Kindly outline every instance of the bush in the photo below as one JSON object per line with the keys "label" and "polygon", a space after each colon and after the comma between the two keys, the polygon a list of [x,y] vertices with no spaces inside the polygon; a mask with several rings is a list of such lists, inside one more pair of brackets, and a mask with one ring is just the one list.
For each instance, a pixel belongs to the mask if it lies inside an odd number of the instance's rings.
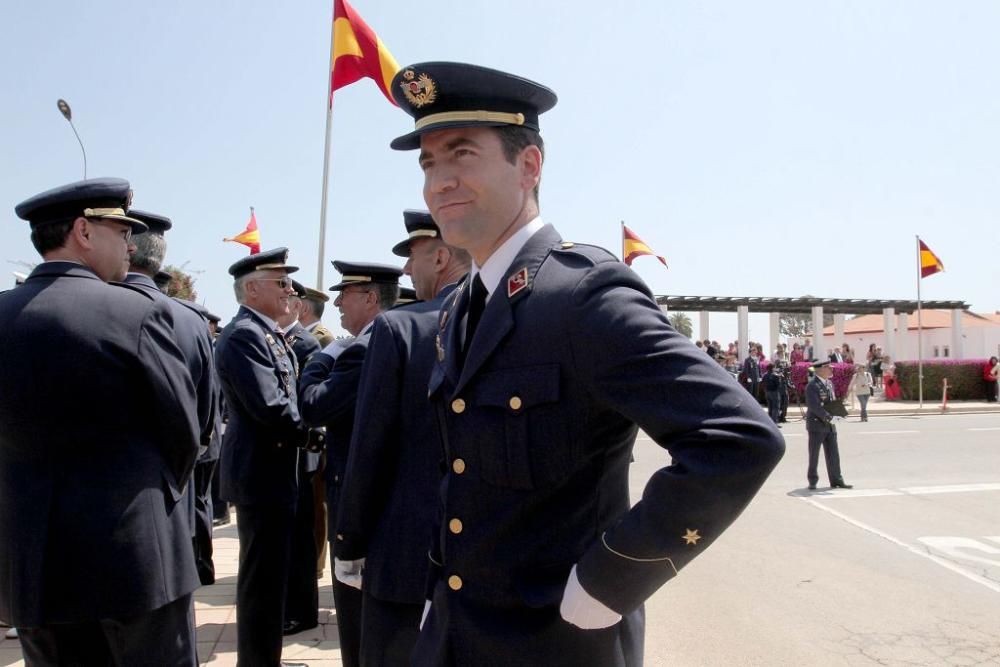
{"label": "bush", "polygon": [[[923,399],[928,400],[942,400],[943,379],[948,379],[948,395],[950,400],[986,400],[985,385],[983,381],[983,367],[987,362],[987,358],[979,359],[937,360],[923,362]],[[914,360],[896,363],[896,374],[904,400],[918,400],[918,365]]]}
{"label": "bush", "polygon": [[[805,389],[809,379],[808,369],[812,366],[807,362],[798,362],[792,366],[789,381],[790,402],[795,403],[792,392],[797,392],[800,403],[805,404]],[[831,379],[834,387],[836,398],[842,399],[847,397],[854,372],[854,365],[846,363],[833,363],[833,375]],[[758,400],[762,403],[767,403],[762,381],[758,389]],[[770,362],[765,361],[761,363],[761,376],[766,373]],[[741,371],[739,378],[740,384],[747,388],[745,376]]]}

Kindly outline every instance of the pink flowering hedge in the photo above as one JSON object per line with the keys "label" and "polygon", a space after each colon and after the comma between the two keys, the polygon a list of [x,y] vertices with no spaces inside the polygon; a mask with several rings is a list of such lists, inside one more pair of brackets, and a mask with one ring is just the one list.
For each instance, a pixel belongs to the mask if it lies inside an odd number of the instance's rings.
{"label": "pink flowering hedge", "polygon": [[[928,400],[942,400],[943,379],[947,378],[949,400],[986,400],[986,386],[983,380],[983,368],[988,359],[954,359],[923,361],[923,399]],[[896,364],[896,373],[904,400],[918,400],[918,365],[916,361],[904,361]]]}

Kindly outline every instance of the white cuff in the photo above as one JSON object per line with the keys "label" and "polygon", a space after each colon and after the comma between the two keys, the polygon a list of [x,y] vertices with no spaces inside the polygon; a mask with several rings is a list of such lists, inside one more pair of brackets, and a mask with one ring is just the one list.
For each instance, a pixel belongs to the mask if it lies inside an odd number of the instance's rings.
{"label": "white cuff", "polygon": [[329,355],[335,360],[352,341],[353,343],[353,339],[337,339],[321,350],[321,353]]}
{"label": "white cuff", "polygon": [[362,584],[362,575],[365,559],[349,560],[346,561],[334,558],[334,575],[336,580],[348,586],[361,590]]}
{"label": "white cuff", "polygon": [[570,573],[566,586],[560,608],[561,615],[564,620],[582,629],[601,629],[609,627],[619,622],[622,616],[606,606],[587,592],[579,581],[576,572],[575,564]]}

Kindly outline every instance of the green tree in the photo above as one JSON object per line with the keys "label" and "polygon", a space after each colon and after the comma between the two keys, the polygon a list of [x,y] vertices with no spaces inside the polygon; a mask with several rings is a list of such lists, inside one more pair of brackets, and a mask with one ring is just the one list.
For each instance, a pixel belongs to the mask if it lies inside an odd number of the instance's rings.
{"label": "green tree", "polygon": [[693,331],[692,321],[688,315],[684,313],[677,312],[669,315],[668,320],[672,327],[681,334],[689,338],[691,338]]}
{"label": "green tree", "polygon": [[191,301],[197,301],[197,293],[194,288],[194,278],[179,267],[168,265],[161,269],[173,276],[165,291],[168,296],[175,297]]}

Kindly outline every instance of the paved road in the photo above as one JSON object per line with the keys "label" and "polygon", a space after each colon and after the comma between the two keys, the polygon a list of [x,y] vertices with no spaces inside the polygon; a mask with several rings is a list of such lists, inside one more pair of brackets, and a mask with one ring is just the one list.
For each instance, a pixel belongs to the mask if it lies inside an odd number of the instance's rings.
{"label": "paved road", "polygon": [[[849,422],[839,427],[844,476],[855,490],[806,489],[806,436],[802,421],[784,425],[788,454],[745,514],[712,548],[657,593],[647,604],[647,665],[1000,665],[1000,414],[881,418],[867,423]],[[632,488],[636,500],[648,475],[668,462],[667,455],[643,435],[637,446]]]}

